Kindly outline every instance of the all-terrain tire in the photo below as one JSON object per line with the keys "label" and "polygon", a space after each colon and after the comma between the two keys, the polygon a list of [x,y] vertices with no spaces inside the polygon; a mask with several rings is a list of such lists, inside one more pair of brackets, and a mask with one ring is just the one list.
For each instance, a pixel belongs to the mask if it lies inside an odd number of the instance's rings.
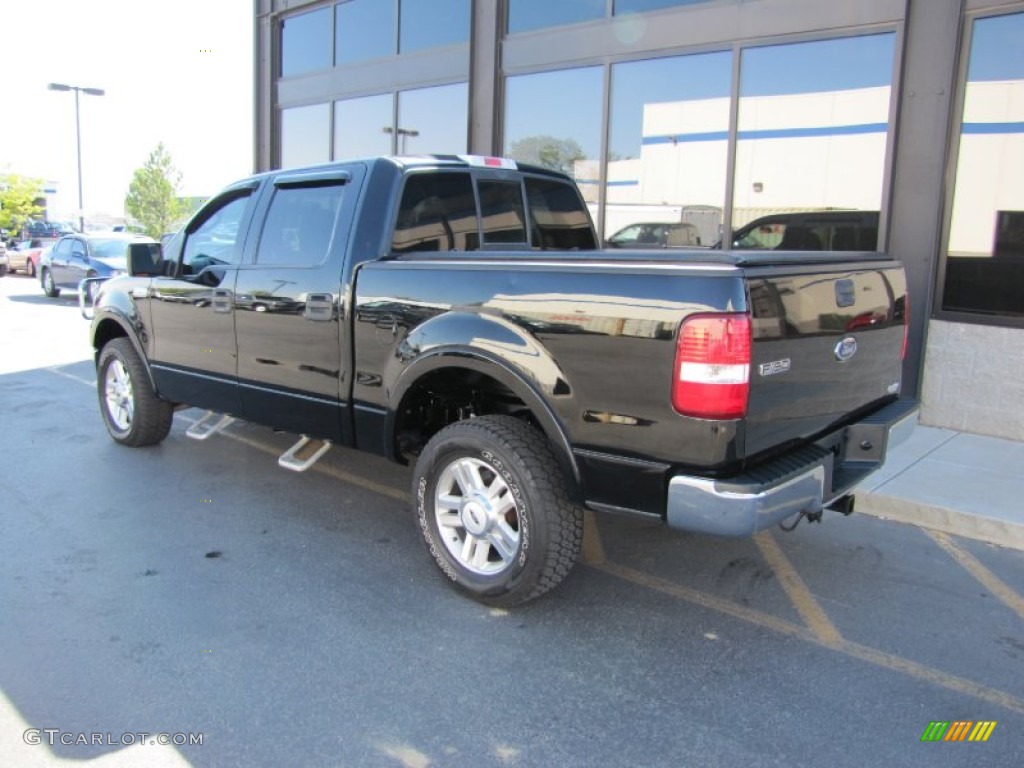
{"label": "all-terrain tire", "polygon": [[438,432],[427,444],[416,463],[413,482],[416,517],[428,549],[440,569],[460,591],[487,605],[509,606],[528,601],[552,589],[566,577],[579,555],[583,530],[582,510],[567,494],[565,478],[552,449],[542,433],[525,422],[510,416],[488,415],[454,423]]}
{"label": "all-terrain tire", "polygon": [[97,374],[97,387],[100,409],[106,428],[113,439],[121,444],[137,447],[158,444],[169,434],[173,419],[173,404],[159,398],[154,391],[147,371],[139,355],[129,339],[122,337],[109,341],[103,348],[98,359]]}

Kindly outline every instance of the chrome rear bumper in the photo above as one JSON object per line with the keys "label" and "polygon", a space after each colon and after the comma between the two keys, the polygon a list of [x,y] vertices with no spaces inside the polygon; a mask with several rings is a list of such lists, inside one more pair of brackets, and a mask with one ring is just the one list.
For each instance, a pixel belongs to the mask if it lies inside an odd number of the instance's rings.
{"label": "chrome rear bumper", "polygon": [[779,523],[801,512],[817,513],[851,490],[883,465],[888,450],[907,439],[916,425],[919,409],[916,401],[900,400],[884,407],[868,417],[833,433],[791,455],[735,478],[717,479],[680,475],[673,476],[668,484],[667,521],[672,528],[726,536],[748,536]]}

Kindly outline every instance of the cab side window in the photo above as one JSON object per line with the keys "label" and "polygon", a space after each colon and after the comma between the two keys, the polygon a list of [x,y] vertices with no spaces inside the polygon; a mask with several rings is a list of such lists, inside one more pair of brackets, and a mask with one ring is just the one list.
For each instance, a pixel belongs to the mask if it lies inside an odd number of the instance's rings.
{"label": "cab side window", "polygon": [[200,223],[188,232],[185,243],[181,263],[181,275],[185,277],[198,275],[210,267],[229,266],[238,262],[240,255],[239,243],[240,225],[249,200],[249,194],[226,199],[222,205],[211,209]]}
{"label": "cab side window", "polygon": [[323,263],[329,252],[337,218],[342,203],[344,186],[341,182],[304,186],[291,186],[276,189],[265,220],[256,256],[256,264],[304,267],[314,266]]}
{"label": "cab side window", "polygon": [[397,253],[432,251],[470,251],[479,249],[479,233],[476,203],[470,174],[462,172],[414,174],[407,178],[402,197],[391,250]]}
{"label": "cab side window", "polygon": [[74,238],[71,242],[71,258],[85,259],[86,255],[86,251],[84,243]]}

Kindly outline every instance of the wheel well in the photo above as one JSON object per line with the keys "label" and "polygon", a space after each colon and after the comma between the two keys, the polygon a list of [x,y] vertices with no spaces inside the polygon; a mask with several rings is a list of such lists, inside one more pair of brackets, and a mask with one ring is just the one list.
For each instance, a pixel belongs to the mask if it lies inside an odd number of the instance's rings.
{"label": "wheel well", "polygon": [[536,428],[551,445],[567,483],[567,490],[573,498],[578,498],[580,491],[576,470],[566,449],[567,444],[549,432],[529,404],[507,385],[485,373],[465,368],[452,367],[433,371],[416,381],[404,395],[395,415],[393,457],[404,463],[414,460],[433,435],[450,424],[482,415],[509,415],[520,419]]}
{"label": "wheel well", "polygon": [[406,461],[416,456],[432,436],[449,424],[478,416],[498,414],[512,415],[539,427],[535,416],[521,398],[506,385],[479,371],[461,368],[445,368],[427,374],[418,380],[405,394],[396,414],[394,436],[396,457]]}
{"label": "wheel well", "polygon": [[115,338],[129,336],[123,327],[113,320],[108,319],[101,322],[97,329],[93,340],[93,344],[97,355],[109,341]]}

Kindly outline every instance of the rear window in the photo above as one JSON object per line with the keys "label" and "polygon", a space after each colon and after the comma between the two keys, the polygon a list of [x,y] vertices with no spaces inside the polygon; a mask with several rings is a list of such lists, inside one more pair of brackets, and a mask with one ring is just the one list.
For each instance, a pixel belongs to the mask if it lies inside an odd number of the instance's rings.
{"label": "rear window", "polygon": [[484,243],[526,243],[526,229],[522,195],[522,187],[518,180],[512,182],[506,181],[478,180],[481,214]]}
{"label": "rear window", "polygon": [[566,183],[533,177],[526,177],[525,186],[531,221],[531,241],[533,249],[546,250],[592,250],[596,248],[596,241],[589,217],[579,195],[574,187]]}

